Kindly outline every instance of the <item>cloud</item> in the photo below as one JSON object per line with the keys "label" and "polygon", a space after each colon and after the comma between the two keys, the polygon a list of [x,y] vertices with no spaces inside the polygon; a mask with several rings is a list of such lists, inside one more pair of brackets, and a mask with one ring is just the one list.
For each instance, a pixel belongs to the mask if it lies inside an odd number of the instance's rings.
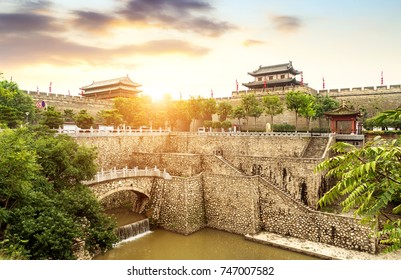
{"label": "cloud", "polygon": [[207,2],[194,0],[130,0],[118,13],[124,17],[128,21],[135,24],[146,26],[177,30],[183,32],[193,32],[208,36],[215,37],[219,36],[226,32],[235,28],[235,26],[227,22],[219,21],[209,17],[204,16],[205,12],[209,14],[214,8]]}
{"label": "cloud", "polygon": [[249,39],[247,40],[242,43],[244,47],[245,46],[246,47],[250,47],[256,45],[260,45],[265,43],[264,41]]}
{"label": "cloud", "polygon": [[58,24],[54,18],[44,15],[33,14],[15,13],[11,13],[9,14],[0,14],[0,32],[3,34],[21,33],[44,32],[52,32],[64,30],[62,26]]}
{"label": "cloud", "polygon": [[112,65],[121,65],[115,61],[121,58],[143,55],[160,55],[173,54],[193,56],[201,56],[208,53],[209,49],[197,46],[184,41],[176,40],[161,40],[151,41],[141,44],[118,47],[119,48],[107,49],[98,47],[81,45],[61,38],[38,34],[32,34],[24,36],[18,36],[12,35],[0,37],[0,53],[2,56],[2,65],[22,65],[52,64],[62,66],[67,66],[83,64],[87,64],[95,66]]}
{"label": "cloud", "polygon": [[124,54],[131,55],[137,54],[148,55],[154,55],[177,54],[191,56],[202,56],[207,54],[210,50],[206,48],[194,45],[182,40],[154,40],[142,44],[130,46],[126,46],[118,48],[118,51]]}
{"label": "cloud", "polygon": [[281,15],[279,16],[274,16],[273,15],[272,20],[277,30],[281,32],[288,33],[295,32],[299,30],[301,28],[302,24],[300,18],[293,16],[287,16]]}
{"label": "cloud", "polygon": [[53,5],[51,1],[43,0],[38,1],[34,1],[24,0],[26,1],[22,1],[22,5],[20,6],[20,10],[24,10],[23,11],[32,13],[33,12],[37,12],[46,11]]}
{"label": "cloud", "polygon": [[74,18],[71,23],[77,28],[83,29],[87,31],[97,33],[101,33],[107,30],[110,26],[110,24],[116,20],[114,16],[107,15],[100,13],[88,11],[77,11],[77,10],[72,12]]}

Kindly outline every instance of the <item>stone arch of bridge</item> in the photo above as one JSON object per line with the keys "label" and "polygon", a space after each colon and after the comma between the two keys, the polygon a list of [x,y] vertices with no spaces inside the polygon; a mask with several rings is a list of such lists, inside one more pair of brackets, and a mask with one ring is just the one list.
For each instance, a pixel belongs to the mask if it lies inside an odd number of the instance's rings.
{"label": "stone arch of bridge", "polygon": [[151,189],[154,182],[155,178],[151,177],[133,177],[129,178],[121,178],[114,180],[110,180],[98,183],[94,183],[89,186],[99,201],[102,201],[115,194],[122,192],[130,192],[135,193],[135,197],[132,201],[133,203],[132,207],[134,212],[138,213],[142,213],[149,202],[151,197]]}

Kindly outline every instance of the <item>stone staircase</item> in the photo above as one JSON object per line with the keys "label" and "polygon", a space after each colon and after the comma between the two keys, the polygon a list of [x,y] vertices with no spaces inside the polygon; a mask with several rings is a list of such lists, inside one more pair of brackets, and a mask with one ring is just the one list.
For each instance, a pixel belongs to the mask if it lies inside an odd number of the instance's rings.
{"label": "stone staircase", "polygon": [[326,149],[327,145],[329,141],[329,138],[325,137],[311,137],[311,138],[308,144],[301,157],[304,158],[322,158]]}
{"label": "stone staircase", "polygon": [[[265,185],[275,189],[277,191],[283,195],[281,196],[283,196],[297,204],[299,207],[303,207],[306,210],[311,211],[315,211],[315,210],[307,205],[306,205],[300,200],[295,198],[285,189],[279,187],[275,185],[270,182],[265,178],[259,175],[256,175],[259,179],[260,182]],[[243,172],[235,167],[231,163],[221,156],[216,156],[217,158],[230,168],[230,169],[235,170],[238,175],[247,176],[255,176],[253,175],[247,175]]]}

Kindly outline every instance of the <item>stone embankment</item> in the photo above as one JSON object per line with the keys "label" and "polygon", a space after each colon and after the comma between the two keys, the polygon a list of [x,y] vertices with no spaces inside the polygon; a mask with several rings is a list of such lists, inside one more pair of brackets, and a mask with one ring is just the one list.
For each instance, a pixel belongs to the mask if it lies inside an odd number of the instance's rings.
{"label": "stone embankment", "polygon": [[161,178],[147,178],[147,184],[144,178],[133,179],[141,182],[130,182],[126,191],[136,193],[138,202],[136,208],[149,214],[151,219],[166,229],[188,235],[204,227],[210,227],[239,234],[256,234],[264,231],[337,246],[348,249],[374,253],[376,249],[376,241],[370,237],[371,229],[367,226],[362,226],[358,220],[348,217],[314,211],[324,181],[321,174],[316,174],[313,170],[326,154],[327,146],[322,145],[308,153],[315,158],[303,158],[311,142],[310,138],[289,136],[279,137],[253,136],[230,137],[217,135],[203,136],[174,134],[167,136],[154,136],[122,137],[90,139],[78,138],[81,142],[96,144],[102,152],[99,158],[101,165],[111,163],[140,167],[157,165],[161,170],[165,169],[173,175],[172,180],[165,180]]}

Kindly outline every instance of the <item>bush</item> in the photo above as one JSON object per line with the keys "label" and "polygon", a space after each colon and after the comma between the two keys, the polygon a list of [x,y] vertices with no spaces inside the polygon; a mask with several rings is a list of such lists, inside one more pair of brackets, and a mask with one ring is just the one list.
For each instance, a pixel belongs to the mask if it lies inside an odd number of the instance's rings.
{"label": "bush", "polygon": [[208,128],[212,127],[213,123],[213,122],[209,120],[205,120],[207,121],[204,121],[204,126]]}
{"label": "bush", "polygon": [[273,127],[273,131],[276,132],[295,132],[295,127],[294,125],[284,124],[274,124]]}
{"label": "bush", "polygon": [[329,133],[330,131],[330,129],[328,128],[312,128],[311,131],[313,133]]}
{"label": "bush", "polygon": [[226,121],[221,122],[221,127],[226,130],[231,127],[232,127],[232,123],[231,122],[226,120]]}
{"label": "bush", "polygon": [[217,129],[221,128],[222,127],[222,123],[219,121],[216,121],[212,122],[212,128]]}

